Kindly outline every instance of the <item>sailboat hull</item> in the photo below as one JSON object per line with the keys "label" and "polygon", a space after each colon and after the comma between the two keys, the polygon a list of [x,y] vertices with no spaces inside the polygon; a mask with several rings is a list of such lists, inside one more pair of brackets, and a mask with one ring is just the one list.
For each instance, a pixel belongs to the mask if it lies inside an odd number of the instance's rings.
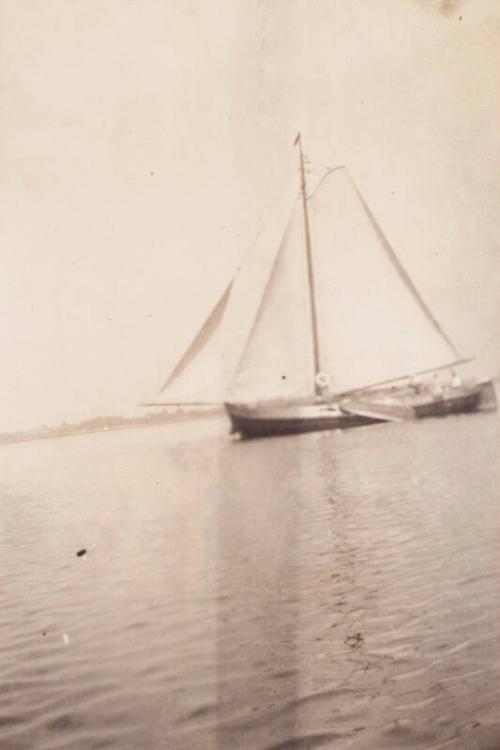
{"label": "sailboat hull", "polygon": [[268,409],[264,407],[248,407],[244,405],[225,404],[226,410],[231,421],[231,433],[237,433],[246,438],[252,438],[278,436],[326,430],[342,429],[378,423],[385,420],[364,415],[344,413],[339,408],[329,409],[324,406],[312,406],[299,409],[285,406],[278,408]]}
{"label": "sailboat hull", "polygon": [[370,402],[365,397],[364,401],[341,401],[338,405],[312,404],[301,406],[283,404],[278,406],[234,404],[226,403],[225,407],[231,421],[231,433],[237,433],[246,438],[268,437],[326,430],[342,429],[379,423],[386,421],[399,421],[444,416],[496,408],[496,397],[491,380],[484,380],[472,386],[466,386],[448,392],[442,397],[423,396],[397,404],[374,400]]}

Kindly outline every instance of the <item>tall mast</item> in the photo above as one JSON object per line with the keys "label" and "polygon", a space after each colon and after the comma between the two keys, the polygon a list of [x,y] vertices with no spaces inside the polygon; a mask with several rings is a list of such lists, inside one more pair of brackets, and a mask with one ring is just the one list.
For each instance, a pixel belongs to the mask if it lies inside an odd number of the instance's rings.
{"label": "tall mast", "polygon": [[301,134],[299,133],[294,143],[299,146],[300,160],[301,190],[304,220],[305,243],[306,249],[309,293],[312,335],[314,370],[314,377],[315,391],[316,395],[321,395],[321,389],[316,382],[316,376],[320,371],[320,361],[316,305],[314,281],[314,274],[309,219],[307,200],[307,191],[304,162],[304,156],[302,147]]}

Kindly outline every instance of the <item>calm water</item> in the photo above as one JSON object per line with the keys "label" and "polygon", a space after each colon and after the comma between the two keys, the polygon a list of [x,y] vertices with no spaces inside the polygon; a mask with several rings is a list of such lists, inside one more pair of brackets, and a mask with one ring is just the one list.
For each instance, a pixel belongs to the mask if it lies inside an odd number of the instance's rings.
{"label": "calm water", "polygon": [[500,749],[500,418],[487,414],[242,443],[229,440],[226,423],[168,426],[5,446],[0,449],[0,748],[4,750],[96,749],[263,750],[434,748]]}

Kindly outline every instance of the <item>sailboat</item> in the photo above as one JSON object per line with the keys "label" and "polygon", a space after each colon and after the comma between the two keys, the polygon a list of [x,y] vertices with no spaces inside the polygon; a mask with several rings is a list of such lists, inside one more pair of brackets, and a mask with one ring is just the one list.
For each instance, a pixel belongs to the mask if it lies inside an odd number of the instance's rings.
{"label": "sailboat", "polygon": [[263,437],[471,412],[496,406],[495,392],[490,378],[462,378],[455,369],[471,360],[461,355],[423,299],[345,166],[330,168],[310,195],[306,182],[305,158],[300,133],[294,143],[299,153],[300,192],[295,187],[293,200],[282,225],[279,221],[265,244],[249,256],[224,290],[199,331],[150,406],[179,404],[206,405],[224,404],[233,431],[243,437]]}

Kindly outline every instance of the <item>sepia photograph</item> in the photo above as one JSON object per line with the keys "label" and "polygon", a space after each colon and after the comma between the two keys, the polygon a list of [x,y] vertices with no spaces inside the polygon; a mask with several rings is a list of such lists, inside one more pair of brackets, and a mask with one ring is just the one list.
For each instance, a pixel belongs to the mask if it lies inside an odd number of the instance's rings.
{"label": "sepia photograph", "polygon": [[493,0],[0,0],[0,347],[0,750],[500,750],[500,392],[500,2]]}

